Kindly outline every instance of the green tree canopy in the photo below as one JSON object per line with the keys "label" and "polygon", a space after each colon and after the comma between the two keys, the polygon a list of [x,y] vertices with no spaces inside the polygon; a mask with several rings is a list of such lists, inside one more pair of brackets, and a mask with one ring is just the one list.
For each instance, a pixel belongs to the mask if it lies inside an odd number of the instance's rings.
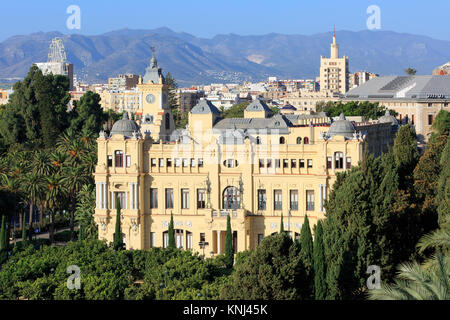
{"label": "green tree canopy", "polygon": [[[385,114],[386,107],[380,106],[378,102],[373,103],[366,101],[361,102],[357,101],[352,101],[344,103],[340,102],[342,101],[334,102],[330,101],[326,103],[318,103],[318,107],[317,112],[323,111],[329,114],[330,117],[336,117],[343,113],[347,116],[363,116],[367,119],[377,119]],[[394,110],[390,112],[395,116],[397,114]]]}
{"label": "green tree canopy", "polygon": [[13,88],[14,92],[0,114],[0,134],[5,144],[11,148],[20,149],[38,149],[42,147],[50,148],[54,145],[59,134],[65,130],[68,126],[68,116],[67,107],[70,100],[69,89],[69,80],[67,76],[54,75],[50,74],[44,76],[37,66],[33,65],[24,80],[16,83]]}
{"label": "green tree canopy", "polygon": [[297,299],[301,298],[300,291],[304,272],[300,257],[300,246],[292,241],[291,237],[283,233],[264,238],[257,248],[241,263],[236,265],[229,283],[224,286],[220,295],[220,299],[246,299],[253,300],[257,299],[272,300],[276,300]]}
{"label": "green tree canopy", "polygon": [[98,134],[103,128],[103,123],[106,119],[102,108],[100,104],[101,99],[99,95],[90,91],[88,91],[81,97],[79,101],[74,101],[74,104],[71,116],[70,128],[75,132],[81,133],[82,132],[88,132],[95,136],[98,136]]}

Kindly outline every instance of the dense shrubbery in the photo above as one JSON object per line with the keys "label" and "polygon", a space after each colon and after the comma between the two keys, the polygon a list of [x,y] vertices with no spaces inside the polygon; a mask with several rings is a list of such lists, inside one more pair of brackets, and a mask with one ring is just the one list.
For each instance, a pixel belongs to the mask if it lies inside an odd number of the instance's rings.
{"label": "dense shrubbery", "polygon": [[[340,102],[342,101],[334,102],[330,101],[326,103],[324,102],[318,102],[316,106],[316,111],[319,112],[323,111],[329,114],[330,117],[336,117],[343,113],[347,116],[363,116],[367,119],[377,119],[385,114],[385,106],[380,106],[378,102],[373,103],[366,101],[360,102],[356,101],[352,101],[345,103]],[[390,109],[390,113],[395,116],[398,114],[394,111]]]}
{"label": "dense shrubbery", "polygon": [[[221,286],[226,281],[227,271],[211,259],[204,260],[196,254],[176,249],[166,249],[156,248],[146,251],[137,250],[123,251],[116,251],[110,248],[103,242],[96,240],[85,240],[69,243],[64,247],[45,246],[36,251],[31,245],[16,247],[8,261],[1,266],[0,277],[0,299],[17,299],[21,297],[28,299],[87,299],[91,300],[104,299],[213,299],[218,297]],[[67,286],[67,280],[69,276],[66,272],[69,265],[77,265],[81,271],[81,290],[70,290]],[[143,283],[133,283],[138,280],[143,280]]]}

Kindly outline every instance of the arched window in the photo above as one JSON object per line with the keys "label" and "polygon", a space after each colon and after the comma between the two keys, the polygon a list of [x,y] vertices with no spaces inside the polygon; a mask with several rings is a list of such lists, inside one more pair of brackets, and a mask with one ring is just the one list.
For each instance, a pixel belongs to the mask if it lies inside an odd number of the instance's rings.
{"label": "arched window", "polygon": [[228,187],[224,190],[223,195],[223,209],[238,209],[240,206],[240,195],[239,190],[235,187]]}
{"label": "arched window", "polygon": [[170,117],[169,113],[166,113],[165,118],[165,129],[168,130],[170,129]]}
{"label": "arched window", "polygon": [[301,137],[297,137],[296,142],[297,144],[301,144],[302,138]]}
{"label": "arched window", "polygon": [[308,137],[304,137],[303,141],[304,139],[304,144],[309,144],[309,140]]}
{"label": "arched window", "polygon": [[256,143],[257,145],[261,144],[261,140],[259,136],[257,136],[256,139]]}
{"label": "arched window", "polygon": [[281,144],[285,144],[285,138],[284,137],[280,137],[279,142]]}

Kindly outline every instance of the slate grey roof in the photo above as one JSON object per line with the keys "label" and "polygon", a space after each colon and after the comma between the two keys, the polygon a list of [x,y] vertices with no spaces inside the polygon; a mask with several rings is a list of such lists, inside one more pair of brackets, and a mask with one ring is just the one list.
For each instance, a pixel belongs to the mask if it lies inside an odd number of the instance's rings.
{"label": "slate grey roof", "polygon": [[327,135],[331,137],[334,136],[339,135],[351,138],[352,137],[354,132],[355,132],[355,128],[353,124],[348,120],[346,120],[345,115],[341,112],[339,119],[339,120],[335,121],[331,124],[330,128],[327,133]]}
{"label": "slate grey roof", "polygon": [[219,120],[214,126],[214,130],[218,130],[243,129],[255,131],[263,130],[267,130],[267,133],[289,133],[289,120],[285,116],[281,115],[276,115],[269,118],[227,118]]}
{"label": "slate grey roof", "polygon": [[133,133],[134,132],[138,133],[139,131],[139,127],[135,121],[129,119],[128,114],[129,113],[125,112],[122,119],[115,122],[112,128],[111,132],[111,136],[115,134],[120,134],[126,137],[132,137]]}
{"label": "slate grey roof", "polygon": [[244,110],[248,112],[265,111],[271,113],[271,109],[268,107],[266,103],[258,98],[257,98],[251,102],[247,107],[247,108]]}
{"label": "slate grey roof", "polygon": [[215,114],[220,115],[220,112],[209,100],[205,99],[200,99],[198,103],[192,108],[190,112],[193,114],[206,114],[211,113]]}
{"label": "slate grey roof", "polygon": [[395,76],[377,77],[370,80],[358,87],[349,91],[345,96],[345,100],[357,99],[361,100],[362,99],[450,99],[450,75],[423,75],[421,76]]}
{"label": "slate grey roof", "polygon": [[[293,125],[304,124],[305,124],[305,121],[303,120],[306,120],[307,124],[309,119],[320,118],[329,118],[327,114],[323,112],[320,113],[316,115],[302,114],[287,114],[283,116]],[[329,121],[326,122],[329,123]]]}
{"label": "slate grey roof", "polygon": [[164,76],[162,74],[161,68],[158,68],[157,61],[154,55],[153,54],[150,62],[150,66],[146,68],[146,72],[143,78],[143,83],[148,83],[148,81],[150,81],[154,83],[159,83],[160,75],[162,79],[162,81],[163,85],[165,82]]}

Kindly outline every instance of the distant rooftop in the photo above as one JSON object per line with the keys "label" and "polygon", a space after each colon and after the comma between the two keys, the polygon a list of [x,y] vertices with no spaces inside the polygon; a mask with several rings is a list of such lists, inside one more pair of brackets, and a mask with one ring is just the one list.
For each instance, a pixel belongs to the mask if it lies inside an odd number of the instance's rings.
{"label": "distant rooftop", "polygon": [[437,76],[433,75],[423,75],[421,76],[389,76],[373,78],[360,86],[350,91],[345,95],[345,99],[450,99],[450,75]]}

